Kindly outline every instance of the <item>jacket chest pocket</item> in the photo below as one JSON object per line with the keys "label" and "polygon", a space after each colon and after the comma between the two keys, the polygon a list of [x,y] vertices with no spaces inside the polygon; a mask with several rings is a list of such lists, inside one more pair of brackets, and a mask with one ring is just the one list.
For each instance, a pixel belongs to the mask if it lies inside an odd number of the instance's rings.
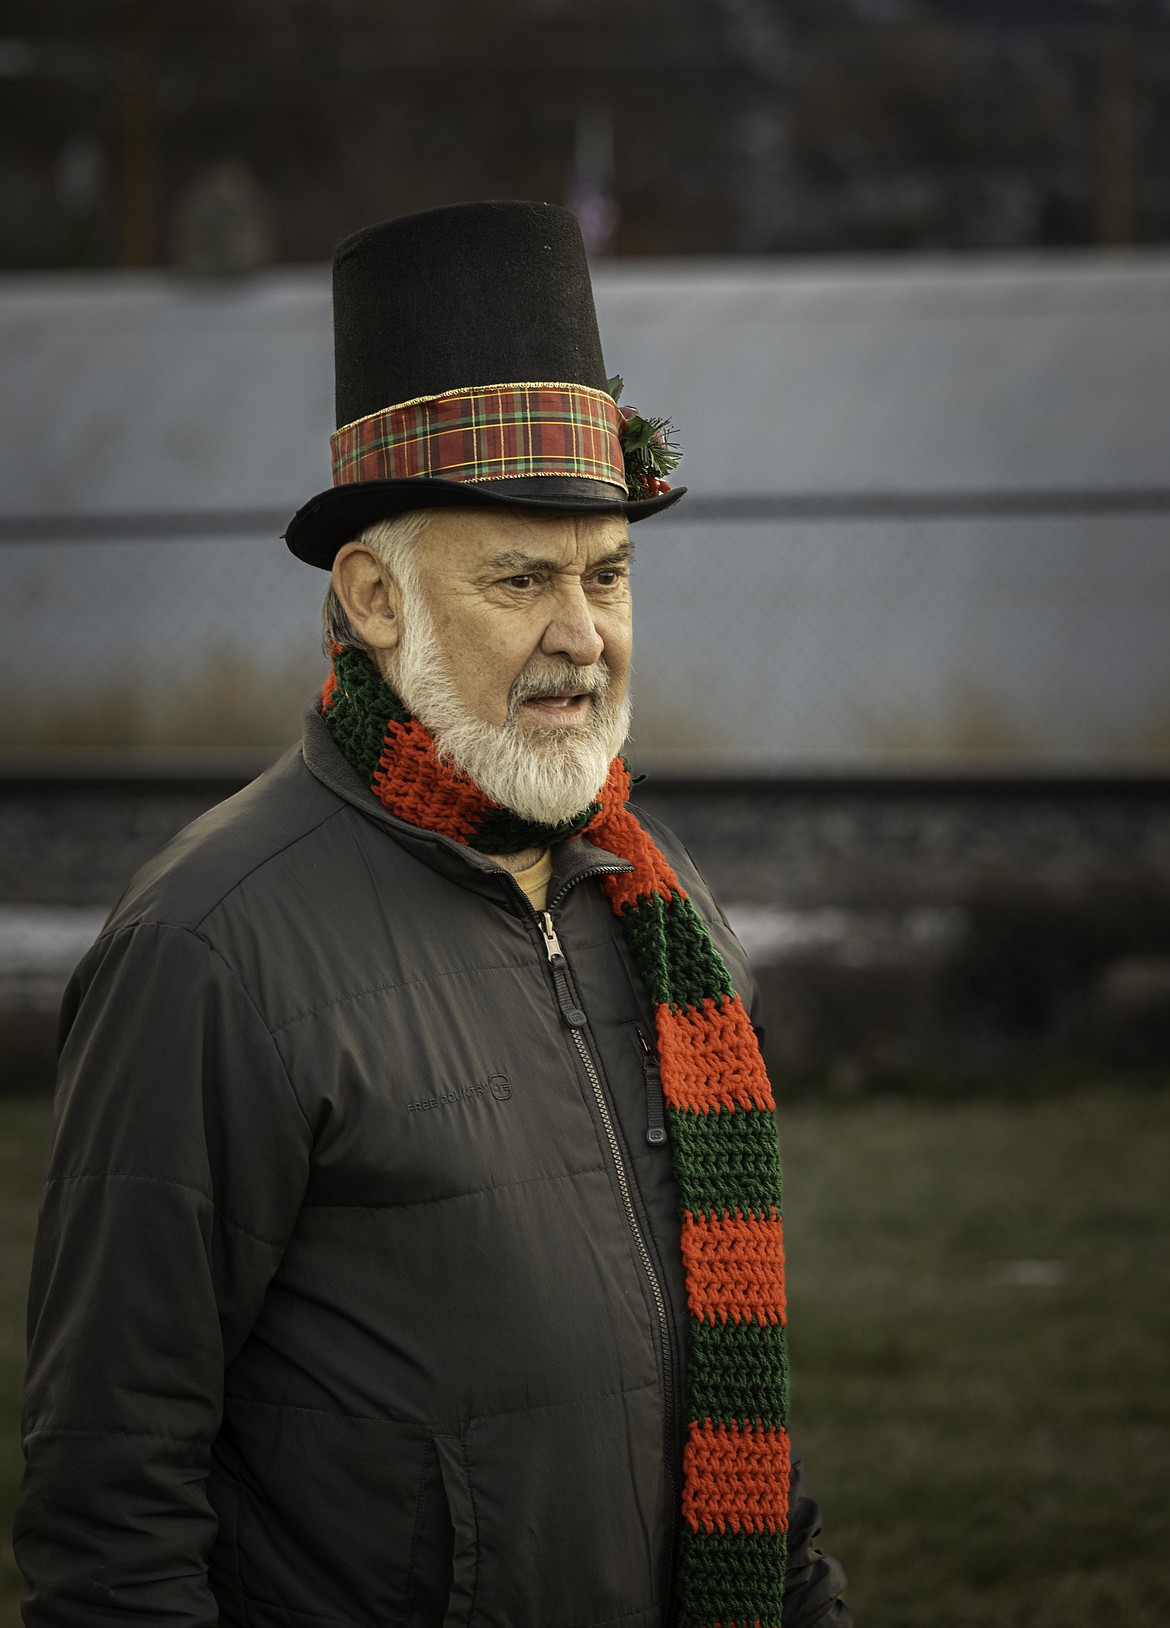
{"label": "jacket chest pocket", "polygon": [[577,1170],[595,1143],[566,1036],[536,966],[528,977],[431,980],[409,990],[349,1004],[329,1016],[312,1047],[302,1046],[293,1066],[315,1072],[319,1114],[309,1203],[406,1204],[431,1201]]}

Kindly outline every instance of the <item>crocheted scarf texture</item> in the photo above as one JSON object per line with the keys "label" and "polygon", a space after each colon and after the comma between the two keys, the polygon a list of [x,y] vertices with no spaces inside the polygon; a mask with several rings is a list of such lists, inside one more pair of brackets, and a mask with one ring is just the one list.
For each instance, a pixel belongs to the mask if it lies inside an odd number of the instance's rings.
{"label": "crocheted scarf texture", "polygon": [[751,1024],[704,923],[666,860],[626,806],[631,777],[622,758],[615,759],[597,802],[559,827],[535,825],[490,802],[470,779],[439,760],[430,734],[405,708],[362,652],[337,650],[322,695],[323,720],[348,761],[392,815],[490,854],[508,854],[580,836],[631,862],[634,870],[601,878],[654,1008],[666,1121],[680,1201],[680,1237],[689,1315],[684,1458],[678,1576],[679,1628],[780,1628],[784,1584],[789,1473],[788,1388],[779,1160],[771,1090]]}

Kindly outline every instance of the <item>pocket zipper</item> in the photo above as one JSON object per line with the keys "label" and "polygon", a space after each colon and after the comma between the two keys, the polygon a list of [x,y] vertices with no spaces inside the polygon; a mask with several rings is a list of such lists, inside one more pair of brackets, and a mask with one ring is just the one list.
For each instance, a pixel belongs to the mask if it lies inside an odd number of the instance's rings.
{"label": "pocket zipper", "polygon": [[650,1145],[659,1146],[665,1144],[667,1140],[661,1079],[657,1056],[654,1049],[640,1025],[635,1030],[640,1052],[645,1083],[647,1124],[646,1140]]}

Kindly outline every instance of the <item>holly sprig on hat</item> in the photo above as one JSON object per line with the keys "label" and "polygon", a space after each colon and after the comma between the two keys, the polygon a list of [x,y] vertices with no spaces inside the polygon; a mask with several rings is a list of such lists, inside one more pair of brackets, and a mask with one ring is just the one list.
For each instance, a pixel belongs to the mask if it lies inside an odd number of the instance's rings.
{"label": "holly sprig on hat", "polygon": [[618,405],[619,421],[619,437],[624,459],[626,479],[630,497],[637,500],[655,497],[671,491],[670,484],[664,477],[675,469],[681,459],[682,451],[671,439],[673,426],[668,418],[644,418],[636,409],[619,405],[624,385],[624,379],[619,375],[607,379],[607,391]]}

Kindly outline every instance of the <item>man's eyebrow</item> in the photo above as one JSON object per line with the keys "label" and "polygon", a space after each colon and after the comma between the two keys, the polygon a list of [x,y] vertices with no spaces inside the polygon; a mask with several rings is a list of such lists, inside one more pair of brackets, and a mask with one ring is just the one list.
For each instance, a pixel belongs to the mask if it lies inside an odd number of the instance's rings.
{"label": "man's eyebrow", "polygon": [[[486,572],[517,575],[532,574],[543,571],[554,572],[565,569],[563,563],[550,559],[537,557],[520,550],[509,550],[489,560],[485,567]],[[601,559],[591,562],[589,569],[594,570],[610,565],[628,562],[632,558],[634,546],[631,539],[621,543]]]}
{"label": "man's eyebrow", "polygon": [[520,550],[509,550],[489,560],[486,565],[487,572],[503,572],[513,574],[527,574],[556,569],[555,562],[530,555]]}

